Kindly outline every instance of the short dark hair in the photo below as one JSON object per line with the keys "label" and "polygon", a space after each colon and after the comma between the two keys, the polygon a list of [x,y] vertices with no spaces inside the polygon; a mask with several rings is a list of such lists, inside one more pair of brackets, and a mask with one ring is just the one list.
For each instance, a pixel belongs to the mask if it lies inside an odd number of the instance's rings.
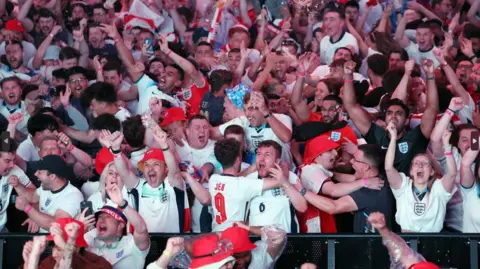
{"label": "short dark hair", "polygon": [[385,154],[384,154],[379,145],[375,144],[365,144],[357,146],[359,151],[360,149],[363,153],[365,158],[369,164],[371,166],[378,169],[378,168],[382,167],[382,162],[383,164]]}
{"label": "short dark hair", "polygon": [[218,92],[225,85],[229,85],[232,83],[233,79],[233,73],[227,70],[215,70],[210,74],[209,81],[210,86],[213,93]]}
{"label": "short dark hair", "polygon": [[119,120],[114,115],[106,113],[99,115],[92,120],[91,129],[94,130],[102,130],[104,129],[110,131],[111,133],[122,130],[121,129],[121,124]]}
{"label": "short dark hair", "polygon": [[74,75],[81,74],[86,78],[87,78],[87,71],[84,67],[78,66],[74,66],[67,70],[68,78],[69,78]]}
{"label": "short dark hair", "polygon": [[351,0],[349,1],[345,4],[344,9],[346,9],[348,7],[356,8],[358,11],[360,8],[360,7],[357,1]]}
{"label": "short dark hair", "polygon": [[90,105],[93,99],[99,102],[104,102],[108,104],[114,104],[117,100],[117,96],[115,88],[112,84],[105,82],[95,82],[87,88],[81,97],[82,101],[82,104],[86,105]]}
{"label": "short dark hair", "polygon": [[101,9],[105,11],[107,14],[108,10],[103,6],[105,5],[98,3],[96,4],[94,4],[91,8],[92,12],[94,9]]}
{"label": "short dark hair", "polygon": [[140,115],[136,115],[128,118],[124,121],[122,122],[123,132],[125,139],[130,146],[135,147],[143,147],[144,145],[144,141],[146,129],[144,126]]}
{"label": "short dark hair", "polygon": [[464,130],[470,130],[470,129],[474,130],[478,130],[478,128],[471,123],[464,123],[466,124],[461,124],[457,126],[453,132],[451,137],[450,142],[453,146],[458,147],[458,143],[460,138],[460,132]]}
{"label": "short dark hair", "polygon": [[384,76],[382,82],[382,86],[388,94],[389,93],[393,93],[400,82],[404,74],[404,71],[400,69],[394,69],[387,71],[387,72]]}
{"label": "short dark hair", "polygon": [[240,49],[238,48],[232,48],[228,53],[228,54],[233,53],[241,53]]}
{"label": "short dark hair", "polygon": [[55,118],[49,115],[45,114],[40,114],[38,113],[32,116],[31,116],[27,123],[27,129],[30,135],[34,136],[37,132],[41,132],[47,130],[56,131],[59,127],[59,126]]}
{"label": "short dark hair", "polygon": [[7,77],[2,79],[0,82],[0,87],[2,87],[3,89],[4,83],[11,81],[14,81],[15,82],[20,86],[21,86],[21,82],[19,78],[16,76],[10,76],[12,77]]}
{"label": "short dark hair", "polygon": [[400,57],[402,61],[408,61],[409,59],[408,53],[404,50],[406,49],[393,49],[389,51],[388,56],[389,58],[391,55],[392,54],[400,54]]}
{"label": "short dark hair", "polygon": [[338,103],[340,105],[341,105],[343,104],[342,100],[339,96],[330,94],[331,95],[327,95],[323,100],[324,101],[334,101]]}
{"label": "short dark hair", "polygon": [[214,153],[216,158],[220,163],[221,164],[223,169],[230,168],[235,164],[235,162],[240,155],[240,143],[236,140],[232,138],[228,138],[230,139],[224,139],[217,142],[214,147]]}
{"label": "short dark hair", "polygon": [[52,77],[55,77],[57,79],[62,79],[67,80],[68,78],[67,74],[67,70],[63,68],[58,68],[60,69],[53,70],[52,73]]}
{"label": "short dark hair", "polygon": [[338,96],[340,93],[340,89],[343,87],[344,83],[342,79],[336,78],[327,78],[319,81],[319,83],[321,82],[325,84],[331,94],[336,95]]}
{"label": "short dark hair", "polygon": [[385,106],[385,111],[387,111],[389,107],[394,106],[399,106],[403,109],[405,113],[405,117],[408,118],[410,112],[408,106],[401,100],[397,98],[393,98],[388,101]]}
{"label": "short dark hair", "polygon": [[180,79],[179,77],[179,79],[183,81],[184,79],[184,75],[185,77],[184,71],[181,67],[176,64],[168,64],[170,65],[165,65],[165,68],[169,66],[176,69],[178,71]]}
{"label": "short dark hair", "polygon": [[338,16],[342,19],[345,19],[345,15],[343,11],[342,13],[342,10],[337,8],[328,8],[326,11],[325,9],[324,16],[328,13],[336,13],[340,15]]}
{"label": "short dark hair", "polygon": [[[182,6],[181,6],[176,9],[179,15],[184,16],[187,22],[187,25],[191,22],[193,18],[193,14],[191,10],[189,8]],[[192,31],[190,27],[188,30]]]}
{"label": "short dark hair", "polygon": [[120,76],[122,73],[122,65],[118,63],[114,62],[107,61],[107,62],[103,67],[103,71],[116,71]]}
{"label": "short dark hair", "polygon": [[79,59],[81,55],[81,53],[77,50],[72,47],[67,46],[62,48],[61,49],[59,53],[59,58],[61,61],[69,59]]}
{"label": "short dark hair", "polygon": [[191,123],[195,120],[204,120],[208,122],[209,122],[207,118],[204,116],[200,114],[193,116],[192,117],[188,119],[187,123],[187,127],[190,127]]}
{"label": "short dark hair", "polygon": [[38,11],[38,18],[54,18],[52,19],[56,20],[56,17],[52,11],[46,8],[40,8]]}
{"label": "short dark hair", "polygon": [[277,155],[277,158],[281,158],[282,154],[282,146],[277,142],[273,140],[265,140],[261,142],[258,145],[257,149],[262,148],[270,147],[274,148],[275,151]]}
{"label": "short dark hair", "polygon": [[23,45],[21,42],[22,41],[14,40],[6,40],[5,43],[5,48],[6,50],[7,46],[13,45],[17,45],[23,50],[24,50]]}
{"label": "short dark hair", "polygon": [[420,29],[429,29],[431,32],[431,28],[430,24],[426,23],[427,22],[423,22],[421,23],[417,26],[417,30]]}
{"label": "short dark hair", "polygon": [[226,136],[230,134],[239,135],[245,136],[245,130],[240,126],[235,124],[227,127],[224,132],[224,136]]}
{"label": "short dark hair", "polygon": [[205,41],[203,41],[199,42],[196,46],[196,48],[197,48],[201,46],[207,46],[212,49],[213,49],[211,44]]}
{"label": "short dark hair", "polygon": [[368,67],[375,75],[380,76],[384,76],[388,70],[389,68],[389,58],[381,54],[373,54],[367,58],[367,61]]}

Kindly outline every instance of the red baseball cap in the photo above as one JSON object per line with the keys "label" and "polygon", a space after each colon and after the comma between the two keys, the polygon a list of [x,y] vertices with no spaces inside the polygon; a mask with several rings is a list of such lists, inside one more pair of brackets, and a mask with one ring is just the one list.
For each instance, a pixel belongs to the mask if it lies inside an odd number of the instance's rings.
{"label": "red baseball cap", "polygon": [[165,127],[170,124],[179,121],[185,121],[187,120],[184,112],[182,108],[178,107],[174,107],[167,109],[164,113],[163,120],[160,125],[162,128]]}
{"label": "red baseball cap", "polygon": [[[78,235],[75,244],[78,247],[88,247],[88,245],[83,236],[85,232],[84,229],[84,225],[83,223],[72,218],[60,218],[55,221],[55,222],[59,224],[62,230],[63,237],[66,243],[68,239],[68,236],[65,230],[65,226],[70,223],[77,223],[80,227],[78,231]],[[54,239],[53,235],[51,234],[47,236],[47,240],[53,241]]]}
{"label": "red baseball cap", "polygon": [[215,235],[210,235],[201,238],[195,241],[192,245],[192,261],[189,268],[208,269],[218,269],[227,263],[236,260],[231,256],[233,252],[230,245],[225,241],[221,240]]}
{"label": "red baseball cap", "polygon": [[431,262],[423,261],[424,262],[420,262],[409,267],[409,269],[440,269],[440,267]]}
{"label": "red baseball cap", "polygon": [[321,135],[307,141],[305,146],[304,159],[304,164],[309,164],[313,163],[314,159],[323,153],[339,147],[339,144],[338,144],[332,140],[329,136],[323,135]]}
{"label": "red baseball cap", "polygon": [[12,20],[7,21],[5,25],[5,30],[16,31],[18,31],[24,33],[25,31],[25,30],[20,21],[16,19],[12,19]]}
{"label": "red baseball cap", "polygon": [[101,175],[103,171],[107,164],[113,161],[114,161],[114,156],[110,151],[108,148],[104,147],[97,153],[97,155],[95,159],[95,169],[99,176],[100,175]]}
{"label": "red baseball cap", "polygon": [[256,245],[251,242],[249,238],[249,231],[241,227],[235,226],[233,227],[228,228],[222,233],[221,237],[222,239],[226,239],[230,241],[233,245],[233,252],[236,253],[240,253],[250,251],[256,248]]}
{"label": "red baseball cap", "polygon": [[159,160],[163,162],[165,162],[163,151],[159,149],[149,149],[144,155],[143,159],[138,162],[137,165],[138,169],[143,172],[144,166],[144,162],[149,160],[152,159]]}

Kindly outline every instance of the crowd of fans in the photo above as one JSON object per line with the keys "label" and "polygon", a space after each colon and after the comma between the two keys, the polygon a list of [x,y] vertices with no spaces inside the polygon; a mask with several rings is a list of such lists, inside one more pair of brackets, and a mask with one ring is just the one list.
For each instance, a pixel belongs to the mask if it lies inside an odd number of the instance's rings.
{"label": "crowd of fans", "polygon": [[[149,233],[203,233],[193,240],[171,237],[161,257],[147,268],[155,269],[174,264],[181,268],[270,268],[282,253],[289,233],[365,233],[418,232],[479,233],[480,219],[475,209],[480,204],[479,149],[480,108],[480,0],[294,0],[290,2],[275,0],[121,0],[91,0],[81,1],[49,0],[0,0],[0,132],[0,232],[49,233],[54,245],[52,255],[38,264],[48,238],[39,236],[24,246],[24,268],[143,268],[150,246]],[[249,232],[263,239],[252,244]]]}

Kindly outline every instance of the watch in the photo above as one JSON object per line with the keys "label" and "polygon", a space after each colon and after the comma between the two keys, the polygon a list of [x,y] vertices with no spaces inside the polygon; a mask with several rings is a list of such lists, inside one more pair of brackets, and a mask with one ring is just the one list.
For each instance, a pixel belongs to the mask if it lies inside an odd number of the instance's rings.
{"label": "watch", "polygon": [[128,201],[124,200],[125,203],[121,206],[118,207],[123,210],[127,208],[128,204]]}
{"label": "watch", "polygon": [[266,119],[267,119],[273,114],[270,112],[265,116],[263,117]]}
{"label": "watch", "polygon": [[305,197],[307,190],[306,188],[302,188],[300,191],[300,193],[303,197],[304,195]]}

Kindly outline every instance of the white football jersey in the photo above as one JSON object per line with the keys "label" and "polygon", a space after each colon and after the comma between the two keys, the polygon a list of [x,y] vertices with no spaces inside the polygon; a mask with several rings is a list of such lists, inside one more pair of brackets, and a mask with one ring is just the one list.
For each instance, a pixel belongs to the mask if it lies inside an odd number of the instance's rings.
{"label": "white football jersey", "polygon": [[9,205],[13,188],[12,186],[8,184],[8,178],[13,175],[17,176],[21,185],[27,186],[31,183],[29,179],[26,175],[23,170],[16,166],[6,176],[2,176],[0,180],[0,193],[1,191],[0,198],[0,232],[3,228],[7,221],[7,216],[6,212]]}
{"label": "white football jersey", "polygon": [[[280,187],[263,191],[261,195],[253,198],[250,204],[248,223],[251,226],[256,226],[277,225],[288,233],[298,233],[299,227],[294,208],[289,199]],[[292,185],[297,183],[297,177],[293,172],[289,172],[289,181]],[[258,172],[254,172],[246,177],[259,180],[258,177]]]}
{"label": "white football jersey", "polygon": [[232,226],[234,221],[245,221],[251,200],[255,197],[261,195],[263,186],[263,180],[241,177],[237,177],[223,174],[225,175],[211,175],[209,182],[209,192],[211,196],[214,214],[212,225],[213,231],[222,231]]}

